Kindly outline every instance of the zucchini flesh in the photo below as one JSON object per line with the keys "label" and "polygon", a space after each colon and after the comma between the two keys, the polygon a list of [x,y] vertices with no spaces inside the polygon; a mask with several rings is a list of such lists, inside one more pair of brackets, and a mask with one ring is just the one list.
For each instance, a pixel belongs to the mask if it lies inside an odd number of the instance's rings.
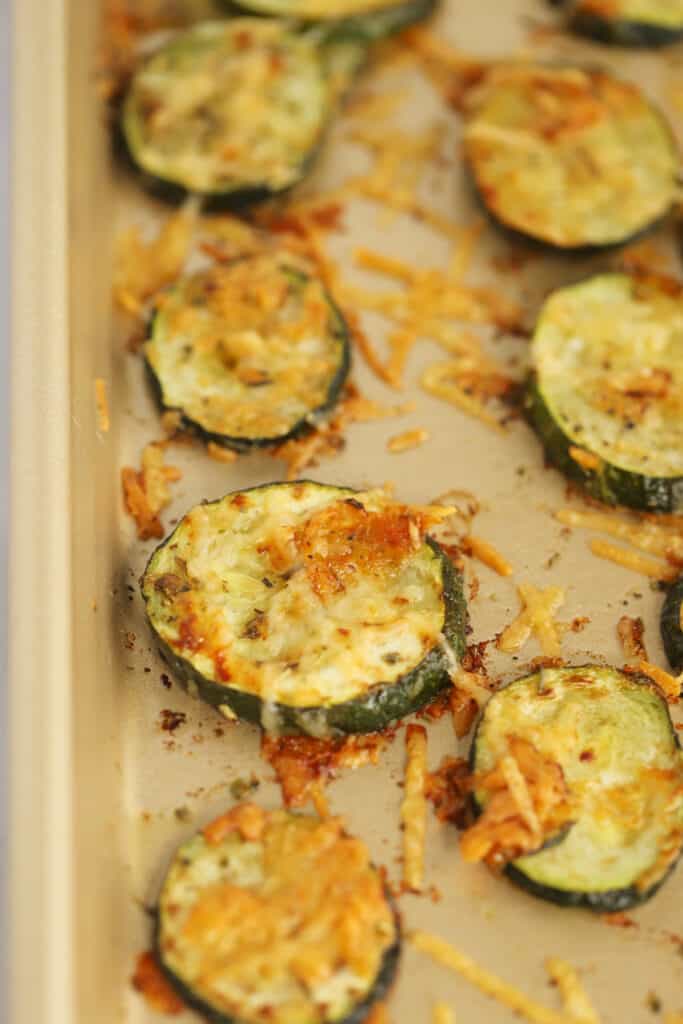
{"label": "zucchini flesh", "polygon": [[471,759],[476,773],[489,771],[507,751],[510,735],[526,740],[562,767],[573,805],[573,825],[559,842],[510,862],[505,869],[510,878],[529,892],[560,904],[604,911],[621,910],[647,900],[662,883],[679,856],[683,842],[683,760],[666,703],[653,686],[609,667],[584,666],[576,668],[546,669],[516,681],[498,692],[486,707],[473,742]]}
{"label": "zucchini flesh", "polygon": [[569,5],[570,25],[576,31],[600,41],[625,46],[655,47],[676,42],[683,34],[683,3],[679,0],[608,0],[578,0]]}
{"label": "zucchini flesh", "polygon": [[143,348],[147,364],[156,382],[163,407],[181,412],[185,423],[209,440],[238,450],[280,443],[306,429],[338,401],[350,367],[350,347],[345,321],[322,284],[306,263],[287,253],[263,253],[183,278],[165,295],[152,321],[150,337]]}
{"label": "zucchini flesh", "polygon": [[217,1024],[334,1024],[361,1024],[374,1000],[382,997],[395,974],[399,953],[399,924],[379,874],[362,842],[345,834],[339,820],[292,814],[282,810],[268,812],[244,803],[205,828],[178,849],[163,883],[158,904],[156,954],[162,969],[183,1000]]}
{"label": "zucchini flesh", "polygon": [[683,673],[683,575],[669,589],[662,608],[661,617],[661,633],[663,644],[667,658],[674,671]]}
{"label": "zucchini flesh", "polygon": [[527,410],[551,461],[594,496],[608,503],[671,513],[683,508],[683,289],[669,279],[621,274],[602,274],[553,293],[542,308],[530,348],[534,373],[529,390]]}
{"label": "zucchini flesh", "polygon": [[509,65],[493,70],[473,97],[465,128],[464,147],[466,161],[481,199],[492,216],[505,227],[561,250],[581,249],[619,244],[644,231],[667,213],[676,201],[679,160],[673,136],[662,115],[648,102],[636,86],[597,71],[536,65]]}
{"label": "zucchini flesh", "polygon": [[305,481],[293,484],[266,485],[193,508],[152,556],[141,582],[147,615],[165,658],[188,690],[229,715],[256,722],[269,732],[302,732],[319,737],[340,732],[374,732],[428,702],[449,683],[450,658],[464,653],[465,606],[460,575],[430,537],[421,541],[416,519],[380,492],[359,492]]}
{"label": "zucchini flesh", "polygon": [[133,163],[151,182],[209,197],[237,200],[282,192],[301,180],[321,140],[333,104],[323,50],[313,38],[290,30],[284,22],[258,18],[240,18],[223,21],[200,23],[179,35],[153,55],[133,76],[122,110],[121,132]]}

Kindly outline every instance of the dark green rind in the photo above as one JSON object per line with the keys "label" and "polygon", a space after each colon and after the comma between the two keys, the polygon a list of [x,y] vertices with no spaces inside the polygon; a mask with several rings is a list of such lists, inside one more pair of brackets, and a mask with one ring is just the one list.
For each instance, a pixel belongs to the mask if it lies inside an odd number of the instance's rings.
{"label": "dark green rind", "polygon": [[[279,436],[254,438],[234,437],[208,431],[185,414],[182,408],[165,404],[162,385],[154,369],[145,356],[145,367],[158,405],[162,410],[180,413],[182,428],[194,434],[207,443],[213,443],[241,453],[256,449],[272,447],[294,439],[308,432],[336,406],[340,399],[351,368],[351,354],[350,333],[344,317],[329,293],[325,291],[327,301],[335,316],[337,323],[335,333],[342,345],[341,361],[337,370],[329,385],[327,396],[323,403],[300,420],[287,432]],[[157,313],[153,313],[148,330],[148,338],[152,339]]]}
{"label": "dark green rind", "polygon": [[[328,38],[335,39],[340,36],[352,36],[370,43],[387,37],[430,17],[437,8],[439,0],[404,0],[393,7],[364,14],[356,14],[346,17],[342,15],[333,21],[326,20],[302,20],[302,24],[320,26],[330,25]],[[284,17],[282,13],[268,12],[258,9],[254,9],[248,0],[236,0],[236,2],[227,2],[226,7],[230,13],[248,13],[255,16]]]}
{"label": "dark green rind", "polygon": [[681,630],[680,620],[681,608],[683,604],[683,575],[668,590],[662,609],[660,624],[663,645],[668,660],[672,668],[677,672],[683,671],[683,630]]}
{"label": "dark green rind", "polygon": [[657,48],[673,44],[683,38],[683,25],[679,30],[649,22],[603,18],[593,13],[577,11],[570,17],[569,26],[573,31],[602,43],[631,48]]}
{"label": "dark green rind", "polygon": [[[387,996],[395,978],[401,953],[401,937],[400,918],[394,902],[389,892],[385,890],[386,898],[392,909],[396,925],[397,937],[396,941],[385,953],[380,971],[371,990],[362,1002],[357,1005],[349,1015],[334,1022],[334,1024],[364,1024],[368,1014],[373,1005]],[[162,973],[185,1004],[199,1013],[211,1024],[245,1024],[241,1019],[228,1016],[206,1004],[165,965],[159,945],[159,915],[157,910],[153,948],[156,962]]]}
{"label": "dark green rind", "polygon": [[[674,871],[683,853],[683,846],[677,857],[658,881],[646,890],[640,890],[635,886],[617,889],[589,892],[565,890],[543,884],[533,880],[511,862],[503,867],[503,873],[516,885],[532,895],[566,908],[579,909],[587,909],[597,913],[614,913],[631,909],[644,903],[654,896],[659,889]],[[474,770],[476,758],[476,746],[480,727],[484,716],[479,721],[473,737],[468,759],[470,770]],[[540,852],[560,842],[571,828],[571,822],[563,831],[552,837],[536,852]],[[470,799],[470,805],[475,818],[481,815],[483,808],[477,803],[474,792]],[[680,741],[669,716],[672,736],[676,747],[680,748]],[[646,686],[651,686],[652,682],[646,677],[629,676],[630,679],[639,681]],[[585,666],[574,666],[578,669]]]}
{"label": "dark green rind", "polygon": [[[450,669],[448,657],[441,647],[437,646],[430,650],[420,664],[395,680],[377,684],[365,696],[327,707],[295,707],[273,702],[268,703],[268,717],[277,719],[281,733],[319,735],[322,723],[330,734],[368,733],[382,730],[398,719],[419,710],[450,685]],[[215,708],[226,704],[239,719],[261,726],[264,703],[258,696],[204,678],[190,662],[175,653],[169,645],[159,637],[148,614],[147,619],[162,658],[184,688]],[[443,634],[459,660],[465,653],[465,636],[468,618],[462,576],[436,542],[429,536],[425,541],[439,557],[441,561],[445,610]],[[152,553],[142,577],[143,581],[157,552],[172,540],[175,530]],[[246,490],[242,493],[278,485],[265,484]],[[148,602],[142,590],[146,611]],[[298,483],[314,483],[305,479]]]}
{"label": "dark green rind", "polygon": [[525,399],[525,413],[540,438],[550,462],[568,478],[578,484],[591,496],[609,505],[622,505],[643,511],[675,514],[683,511],[683,477],[650,477],[625,470],[603,461],[600,471],[588,470],[579,465],[569,454],[570,447],[582,447],[567,436],[553,417],[533,376],[528,381]]}

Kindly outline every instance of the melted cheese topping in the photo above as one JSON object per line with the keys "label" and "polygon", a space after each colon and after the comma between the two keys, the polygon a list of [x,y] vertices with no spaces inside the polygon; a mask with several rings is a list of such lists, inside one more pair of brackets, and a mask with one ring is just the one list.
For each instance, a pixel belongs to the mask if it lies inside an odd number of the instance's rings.
{"label": "melted cheese topping", "polygon": [[334,19],[367,14],[399,6],[396,0],[243,0],[243,5],[251,10],[284,17],[294,17],[313,20]]}
{"label": "melted cheese topping", "polygon": [[510,227],[560,247],[610,244],[622,241],[662,216],[676,200],[678,159],[668,126],[633,84],[618,81],[602,73],[534,66],[503,67],[490,74],[465,128],[465,154],[480,194],[496,217]]}
{"label": "melted cheese topping", "polygon": [[184,279],[163,298],[155,318],[151,340],[145,344],[145,356],[159,382],[164,406],[181,410],[188,420],[210,433],[235,439],[280,440],[302,421],[323,410],[340,387],[346,374],[344,325],[319,281],[289,257],[269,254],[239,260],[227,266],[220,265]]}
{"label": "melted cheese topping", "polygon": [[190,511],[167,543],[154,554],[142,583],[150,619],[161,638],[206,678],[259,696],[262,700],[300,707],[324,707],[367,694],[370,689],[415,668],[439,641],[445,616],[441,559],[422,539],[431,513],[439,519],[450,510],[415,510],[390,502],[379,492],[357,493],[310,482],[270,486],[232,495]]}
{"label": "melted cheese topping", "polygon": [[510,733],[529,740],[539,752],[561,765],[572,803],[574,823],[562,842],[513,862],[531,880],[563,890],[593,892],[639,885],[641,878],[654,882],[647,874],[670,843],[677,851],[683,841],[683,763],[663,701],[652,690],[614,669],[589,667],[545,670],[515,682],[494,696],[487,706],[477,737],[475,771],[490,772],[506,752]]}
{"label": "melted cheese topping", "polygon": [[266,814],[260,835],[250,839],[233,829],[213,843],[200,833],[180,848],[165,879],[159,902],[159,951],[165,966],[210,1009],[250,1024],[318,1024],[344,1019],[369,993],[381,971],[386,953],[397,940],[397,927],[378,872],[371,865],[365,844],[344,834],[340,820],[300,816],[277,810]]}
{"label": "melted cheese topping", "polygon": [[280,22],[244,18],[200,23],[158,51],[134,76],[124,105],[123,128],[134,159],[145,172],[201,193],[223,193],[245,188],[283,189],[293,184],[301,176],[302,166],[320,140],[328,112],[329,100],[325,70],[313,40],[290,32]]}
{"label": "melted cheese topping", "polygon": [[665,28],[678,29],[683,28],[683,0],[579,0],[573,7],[578,13],[595,15],[604,21],[628,21]]}
{"label": "melted cheese topping", "polygon": [[683,475],[683,290],[672,282],[633,278],[623,274],[606,274],[555,292],[544,305],[532,344],[532,358],[536,369],[538,387],[553,418],[572,441],[623,470],[653,477],[678,477]]}

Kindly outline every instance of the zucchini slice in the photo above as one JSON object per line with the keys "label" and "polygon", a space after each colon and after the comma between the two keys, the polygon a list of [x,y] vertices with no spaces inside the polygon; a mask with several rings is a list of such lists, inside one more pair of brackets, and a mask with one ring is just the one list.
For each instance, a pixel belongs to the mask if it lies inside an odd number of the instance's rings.
{"label": "zucchini slice", "polygon": [[189,192],[220,201],[252,201],[289,189],[304,176],[320,144],[335,101],[332,79],[327,74],[325,48],[307,34],[293,31],[285,22],[260,18],[240,18],[196,24],[156,52],[134,75],[123,104],[121,130],[130,158],[149,186],[173,199]]}
{"label": "zucchini slice", "polygon": [[666,703],[652,685],[609,667],[585,666],[575,668],[545,669],[509,684],[489,701],[475,735],[470,758],[476,773],[490,771],[507,752],[511,736],[527,741],[561,766],[573,805],[573,825],[559,842],[509,862],[505,869],[510,879],[533,894],[565,906],[580,906],[607,912],[626,909],[651,897],[673,868],[683,846],[683,758]]}
{"label": "zucchini slice", "polygon": [[165,876],[158,904],[155,950],[161,969],[184,1001],[217,1024],[362,1024],[372,1004],[384,996],[395,974],[400,952],[400,924],[379,872],[371,863],[364,843],[346,834],[339,819],[325,819],[278,810],[267,812],[254,805],[242,803],[179,847]]}
{"label": "zucchini slice", "polygon": [[675,513],[683,508],[683,287],[665,278],[608,273],[554,292],[543,306],[530,347],[534,372],[527,391],[527,411],[551,462],[593,496],[609,504],[623,504],[637,509]]}
{"label": "zucchini slice", "polygon": [[464,150],[466,162],[480,197],[495,220],[512,231],[561,250],[577,250],[620,244],[643,232],[667,214],[676,200],[679,159],[675,141],[666,121],[634,84],[616,79],[600,71],[532,65],[506,65],[492,71],[472,97],[464,132]]}
{"label": "zucchini slice", "polygon": [[335,22],[334,32],[352,32],[370,41],[385,37],[429,17],[438,5],[436,0],[367,0],[277,0],[237,0],[236,6],[248,13],[293,18],[305,22]]}
{"label": "zucchini slice", "polygon": [[414,510],[390,501],[382,492],[363,492],[304,481],[260,486],[193,508],[152,556],[141,581],[148,619],[165,658],[190,691],[226,714],[260,724],[268,732],[299,732],[315,736],[380,730],[434,698],[449,682],[449,663],[463,654],[466,613],[461,577],[437,544],[423,533],[439,517],[438,510]]}
{"label": "zucchini slice", "polygon": [[683,672],[683,575],[669,589],[662,608],[661,617],[661,633],[664,649],[669,662],[675,672]]}
{"label": "zucchini slice", "polygon": [[275,251],[245,258],[182,278],[164,297],[153,318],[149,338],[144,347],[147,365],[156,383],[162,407],[181,412],[186,425],[198,431],[206,440],[239,450],[281,443],[307,429],[337,402],[349,372],[350,348],[345,320],[308,264],[290,254]]}
{"label": "zucchini slice", "polygon": [[674,43],[683,36],[683,2],[679,0],[577,0],[569,5],[570,27],[577,32],[599,41],[622,46],[645,47],[656,47]]}

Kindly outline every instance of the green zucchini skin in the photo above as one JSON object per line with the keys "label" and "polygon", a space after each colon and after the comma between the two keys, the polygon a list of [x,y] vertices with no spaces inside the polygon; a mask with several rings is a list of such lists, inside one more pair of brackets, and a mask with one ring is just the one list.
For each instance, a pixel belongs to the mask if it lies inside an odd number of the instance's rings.
{"label": "green zucchini skin", "polygon": [[[311,431],[338,403],[341,397],[351,369],[351,346],[350,333],[344,316],[327,290],[323,289],[325,299],[335,319],[334,335],[341,345],[341,356],[336,371],[330,381],[325,400],[295,423],[290,430],[278,435],[261,437],[232,436],[208,430],[186,413],[184,409],[166,402],[162,383],[149,359],[145,355],[145,368],[158,407],[162,410],[180,413],[182,428],[207,443],[212,443],[242,453],[276,446],[297,438]],[[148,341],[154,338],[159,313],[155,311],[151,317],[147,333]]]}
{"label": "green zucchini skin", "polygon": [[668,660],[672,668],[677,672],[683,671],[683,631],[680,624],[681,608],[683,604],[683,576],[680,576],[668,590],[661,612],[661,633],[664,649]]}
{"label": "green zucchini skin", "polygon": [[[242,18],[196,24],[179,35],[154,54],[135,72],[120,106],[114,132],[114,147],[129,168],[133,169],[141,187],[163,201],[177,203],[191,195],[200,196],[207,211],[240,210],[270,198],[286,194],[306,176],[320,152],[334,106],[334,83],[328,79],[324,41],[305,37],[277,19]],[[205,60],[211,61],[211,45],[221,54],[220,45],[230,46],[230,32],[256,35],[255,43],[245,47],[245,61],[262,46],[266,48],[279,43],[281,52],[299,60],[303,79],[301,88],[310,87],[312,111],[317,119],[314,131],[312,120],[305,129],[309,136],[305,149],[294,151],[286,175],[264,166],[262,175],[256,175],[252,166],[241,183],[238,171],[231,182],[217,180],[212,176],[201,185],[194,183],[188,175],[196,173],[172,166],[178,163],[178,148],[162,158],[168,165],[168,174],[160,166],[160,154],[153,155],[155,146],[166,145],[147,139],[145,103],[149,102],[145,94],[144,77],[151,68],[159,78],[163,73],[172,83],[174,62],[178,63],[183,54],[197,54],[197,67]],[[295,66],[293,60],[284,74],[283,82],[290,91]],[[232,141],[227,136],[213,143],[215,147]],[[156,85],[155,101],[163,94]],[[188,117],[200,116],[190,110]],[[210,162],[210,153],[204,158]]]}
{"label": "green zucchini skin", "polygon": [[[301,19],[303,23],[322,25],[330,23],[330,36],[355,36],[369,43],[390,36],[430,17],[437,8],[439,0],[404,0],[384,9],[338,16],[332,21],[328,19]],[[267,0],[239,0],[232,2],[225,3],[229,12],[240,12],[249,14],[298,18],[297,13],[287,14],[283,13],[281,4],[272,4]]]}
{"label": "green zucchini skin", "polygon": [[[585,909],[597,913],[614,913],[634,908],[650,900],[673,873],[683,853],[682,844],[676,857],[661,876],[649,888],[641,889],[634,885],[597,891],[574,891],[555,887],[538,881],[511,862],[504,865],[503,872],[509,880],[529,894],[568,909]],[[481,741],[484,719],[484,714],[477,723],[469,753],[469,768],[473,774],[476,770],[477,743]],[[571,830],[574,823],[570,822],[559,834],[549,838],[536,853],[542,852],[561,843]],[[674,748],[681,752],[680,741],[663,698],[660,698],[666,715]],[[473,792],[470,798],[470,807],[474,817],[478,818],[484,811]],[[629,675],[629,679],[652,690],[652,683],[647,677]],[[568,671],[579,671],[583,668],[595,669],[595,666],[578,666]],[[506,685],[514,686],[518,679]],[[528,854],[529,860],[534,854]]]}
{"label": "green zucchini skin", "polygon": [[601,43],[630,48],[658,48],[673,44],[683,38],[683,23],[679,29],[649,21],[602,17],[597,12],[583,11],[579,9],[572,13],[569,20],[569,27],[575,32]]}
{"label": "green zucchini skin", "polygon": [[[378,684],[362,696],[326,707],[296,707],[277,702],[268,702],[268,717],[277,723],[278,733],[320,736],[322,725],[325,735],[379,732],[397,720],[412,713],[430,702],[450,684],[450,657],[439,645],[430,649],[420,663],[394,680]],[[152,634],[161,656],[175,677],[187,692],[217,709],[226,706],[241,720],[263,727],[264,703],[259,696],[204,677],[191,662],[174,651],[155,630],[149,615],[149,601],[142,590]],[[468,617],[462,575],[435,541],[428,536],[425,541],[440,559],[445,609],[443,635],[458,659],[464,655]],[[152,554],[142,578],[143,582],[158,552],[171,542],[180,525]],[[277,485],[265,484],[240,492],[247,494]],[[223,498],[206,504],[218,504]],[[308,484],[313,482],[305,480],[298,483]]]}
{"label": "green zucchini skin", "polygon": [[623,470],[606,462],[602,464],[600,471],[590,470],[579,465],[570,455],[570,449],[574,444],[552,416],[539,390],[534,374],[528,380],[524,404],[526,417],[538,435],[550,463],[592,497],[610,505],[623,505],[638,510],[674,514],[683,510],[683,478],[650,477]]}

